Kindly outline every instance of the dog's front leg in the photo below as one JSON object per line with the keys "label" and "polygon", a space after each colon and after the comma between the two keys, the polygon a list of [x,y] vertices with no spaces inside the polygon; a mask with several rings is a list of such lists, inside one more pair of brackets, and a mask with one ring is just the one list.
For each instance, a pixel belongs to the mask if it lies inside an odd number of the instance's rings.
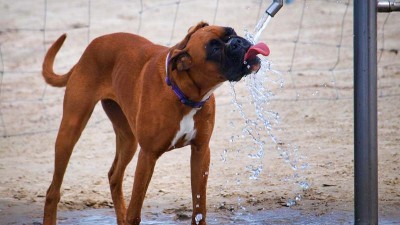
{"label": "dog's front leg", "polygon": [[147,151],[142,148],[139,153],[138,160],[135,173],[134,182],[130,203],[127,211],[126,222],[129,225],[139,225],[141,221],[141,209],[144,201],[145,195],[151,179],[154,169],[157,160],[159,156],[151,151]]}
{"label": "dog's front leg", "polygon": [[209,170],[210,156],[210,150],[208,144],[204,146],[200,146],[192,145],[191,148],[191,177],[192,197],[193,209],[192,220],[192,224],[197,224],[206,225],[206,189],[208,177]]}

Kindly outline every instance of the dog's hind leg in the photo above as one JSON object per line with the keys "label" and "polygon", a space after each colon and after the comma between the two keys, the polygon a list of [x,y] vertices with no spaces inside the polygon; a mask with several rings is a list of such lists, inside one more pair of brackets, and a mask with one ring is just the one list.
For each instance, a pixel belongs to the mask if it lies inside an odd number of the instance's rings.
{"label": "dog's hind leg", "polygon": [[111,168],[108,174],[109,181],[110,185],[110,189],[114,205],[115,210],[117,217],[117,223],[120,225],[125,224],[126,208],[122,187],[124,172],[127,166],[133,157],[136,151],[138,144],[133,134],[126,118],[119,105],[115,102],[111,100],[102,100],[102,105],[105,111],[112,123],[116,136],[116,154]]}
{"label": "dog's hind leg", "polygon": [[94,93],[87,90],[82,90],[81,85],[71,85],[69,89],[67,86],[64,99],[63,116],[57,137],[55,147],[55,159],[53,179],[50,186],[47,191],[45,203],[43,225],[55,225],[57,218],[57,205],[60,200],[60,190],[61,186],[67,166],[69,160],[73,149],[89,119],[93,111],[95,105],[97,101],[90,93]]}

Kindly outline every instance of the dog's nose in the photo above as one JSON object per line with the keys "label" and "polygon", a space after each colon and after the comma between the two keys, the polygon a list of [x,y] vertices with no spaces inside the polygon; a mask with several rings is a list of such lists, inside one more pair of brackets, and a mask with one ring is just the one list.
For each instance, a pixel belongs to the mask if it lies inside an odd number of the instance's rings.
{"label": "dog's nose", "polygon": [[230,39],[227,44],[228,44],[228,49],[233,53],[242,49],[244,49],[246,48],[246,44],[245,41],[240,38],[234,37]]}

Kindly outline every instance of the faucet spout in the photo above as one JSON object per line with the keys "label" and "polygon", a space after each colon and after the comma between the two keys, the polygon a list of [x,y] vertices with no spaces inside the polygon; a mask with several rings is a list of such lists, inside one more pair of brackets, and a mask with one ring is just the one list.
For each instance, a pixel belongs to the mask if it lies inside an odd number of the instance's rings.
{"label": "faucet spout", "polygon": [[275,17],[274,16],[283,6],[283,0],[273,0],[273,1],[266,11],[266,13],[270,15],[271,17]]}
{"label": "faucet spout", "polygon": [[378,12],[387,12],[387,13],[395,11],[400,11],[400,2],[396,2],[388,0],[379,0],[377,4],[377,8]]}

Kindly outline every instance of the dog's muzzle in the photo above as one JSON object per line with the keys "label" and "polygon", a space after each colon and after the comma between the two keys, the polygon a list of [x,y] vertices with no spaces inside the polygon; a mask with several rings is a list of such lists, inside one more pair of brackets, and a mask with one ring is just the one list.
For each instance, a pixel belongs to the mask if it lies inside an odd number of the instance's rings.
{"label": "dog's muzzle", "polygon": [[251,44],[242,38],[236,37],[234,37],[229,40],[227,44],[227,48],[230,53],[234,55],[238,54],[242,54],[246,52],[248,48],[252,45]]}

